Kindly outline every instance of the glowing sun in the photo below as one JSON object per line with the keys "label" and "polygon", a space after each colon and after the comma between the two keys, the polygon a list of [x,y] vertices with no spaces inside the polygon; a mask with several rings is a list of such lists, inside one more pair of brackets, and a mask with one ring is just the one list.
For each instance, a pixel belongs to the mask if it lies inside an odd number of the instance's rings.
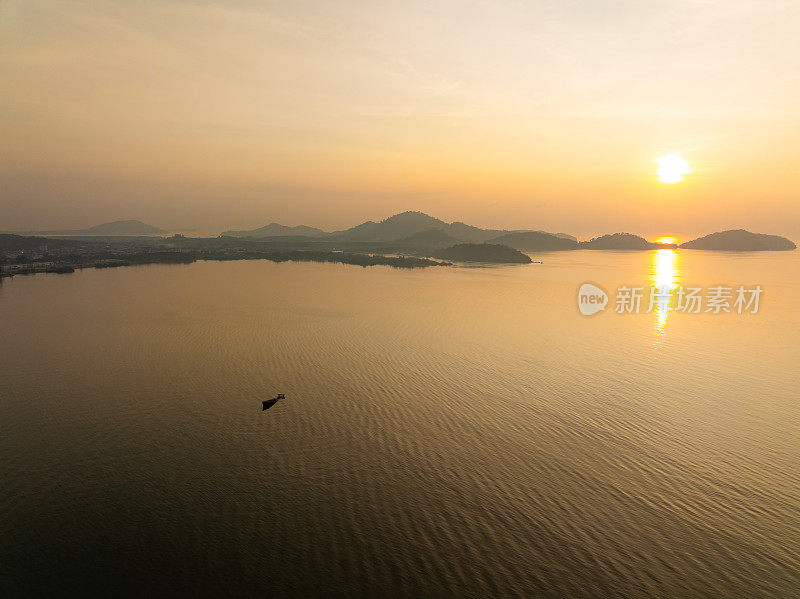
{"label": "glowing sun", "polygon": [[690,166],[686,160],[677,154],[669,154],[656,159],[658,166],[657,172],[659,181],[668,184],[673,184],[682,181],[685,175],[691,172]]}

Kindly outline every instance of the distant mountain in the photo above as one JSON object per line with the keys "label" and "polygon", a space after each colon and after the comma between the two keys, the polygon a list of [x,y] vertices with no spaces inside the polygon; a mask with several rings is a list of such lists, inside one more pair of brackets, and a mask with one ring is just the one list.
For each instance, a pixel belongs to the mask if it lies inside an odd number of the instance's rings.
{"label": "distant mountain", "polygon": [[445,222],[418,211],[407,211],[388,218],[378,223],[369,221],[343,231],[337,231],[331,235],[335,238],[350,241],[394,241],[408,237],[414,234],[435,229],[447,230],[448,226]]}
{"label": "distant mountain", "polygon": [[561,250],[576,249],[578,245],[577,241],[570,239],[543,232],[533,231],[519,232],[507,233],[498,237],[489,240],[490,243],[507,245],[518,250],[531,251]]}
{"label": "distant mountain", "polygon": [[781,236],[754,233],[740,229],[713,233],[697,239],[681,244],[679,248],[692,249],[726,251],[783,251],[796,249],[796,244]]}
{"label": "distant mountain", "polygon": [[448,235],[443,229],[430,229],[430,230],[419,232],[405,238],[396,241],[397,244],[414,247],[441,247],[454,245],[460,241]]}
{"label": "distant mountain", "polygon": [[274,222],[265,226],[252,230],[238,230],[226,231],[221,234],[222,236],[237,237],[251,237],[255,238],[274,237],[288,237],[293,236],[320,237],[328,235],[323,230],[303,225],[293,226],[285,226]]}
{"label": "distant mountain", "polygon": [[489,229],[483,229],[460,222],[453,222],[447,228],[449,235],[456,239],[468,242],[481,243],[507,232],[508,231]]}
{"label": "distant mountain", "polygon": [[442,259],[463,262],[506,263],[531,263],[532,261],[530,257],[510,247],[496,244],[474,244],[468,243],[466,244],[460,244],[435,252],[433,256]]}
{"label": "distant mountain", "polygon": [[[560,233],[549,233],[550,234],[560,238],[565,239],[571,240],[576,242],[578,241],[577,237],[573,236],[574,235],[558,232]],[[543,233],[547,233],[546,231],[538,231],[536,232]]]}
{"label": "distant mountain", "polygon": [[[380,222],[368,221],[346,230],[336,232],[331,234],[332,238],[346,241],[369,242],[383,242],[404,240],[413,235],[434,230],[444,231],[453,240],[476,243],[482,243],[505,234],[527,232],[518,230],[513,231],[490,229],[483,229],[460,222],[448,223],[418,211],[407,211],[388,218]],[[540,233],[577,240],[573,237],[562,233],[554,234],[538,231]]]}
{"label": "distant mountain", "polygon": [[372,221],[366,221],[366,222],[348,229],[331,233],[331,237],[342,240],[349,241],[368,241],[373,240],[379,236],[379,223]]}
{"label": "distant mountain", "polygon": [[41,231],[30,231],[19,234],[28,235],[51,236],[156,236],[164,234],[168,232],[137,220],[124,220],[105,223],[85,229]]}
{"label": "distant mountain", "polygon": [[665,248],[673,248],[678,247],[673,244],[663,244],[650,242],[643,238],[629,233],[615,233],[594,238],[588,241],[583,241],[578,244],[579,249],[620,250],[645,250]]}

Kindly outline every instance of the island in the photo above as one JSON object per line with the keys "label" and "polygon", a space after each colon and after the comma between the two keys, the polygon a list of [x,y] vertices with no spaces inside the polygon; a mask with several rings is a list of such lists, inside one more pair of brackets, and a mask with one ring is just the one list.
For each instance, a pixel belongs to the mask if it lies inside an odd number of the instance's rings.
{"label": "island", "polygon": [[771,235],[754,233],[741,229],[713,233],[679,245],[680,249],[692,249],[722,251],[784,251],[796,249],[796,244],[788,239],[777,235]]}
{"label": "island", "polygon": [[435,252],[433,257],[460,262],[499,263],[515,263],[524,264],[531,263],[532,259],[527,255],[513,248],[504,245],[484,243],[479,244],[473,243],[456,244],[451,247]]}
{"label": "island", "polygon": [[40,273],[67,273],[86,268],[105,268],[156,263],[186,264],[201,260],[232,260],[309,261],[369,266],[383,265],[398,268],[414,268],[450,265],[452,261],[480,264],[525,264],[533,262],[524,252],[547,252],[579,249],[596,250],[626,250],[695,249],[717,251],[793,250],[797,247],[792,241],[776,235],[756,234],[742,229],[717,232],[680,245],[652,242],[628,232],[603,235],[581,242],[571,235],[540,230],[507,230],[483,229],[459,222],[448,223],[420,212],[406,211],[378,222],[368,221],[342,231],[328,232],[304,225],[288,226],[273,223],[257,229],[226,232],[215,237],[188,237],[178,234],[166,236],[164,230],[139,221],[116,221],[82,229],[66,229],[29,235],[0,232],[0,276]]}
{"label": "island", "polygon": [[451,262],[434,260],[423,256],[392,255],[362,251],[356,252],[331,249],[302,249],[281,244],[259,243],[248,241],[231,242],[229,238],[188,238],[178,235],[167,238],[143,238],[135,242],[128,239],[115,244],[87,239],[75,240],[0,234],[0,277],[40,273],[70,273],[77,269],[115,267],[152,264],[188,264],[201,260],[213,261],[254,260],[261,259],[276,262],[317,262],[347,264],[365,267],[382,265],[397,268],[421,268],[435,266],[451,266]]}
{"label": "island", "polygon": [[674,249],[678,247],[676,244],[665,244],[648,241],[642,237],[628,233],[617,233],[599,236],[587,241],[579,242],[578,249],[612,250],[641,250],[664,249]]}
{"label": "island", "polygon": [[450,262],[437,261],[426,258],[405,256],[394,256],[348,253],[342,252],[309,251],[296,250],[292,251],[267,253],[263,258],[275,262],[284,262],[288,261],[299,262],[319,262],[338,263],[362,266],[362,267],[384,265],[396,268],[415,268],[435,266],[451,266]]}
{"label": "island", "polygon": [[527,251],[552,251],[577,249],[578,243],[575,239],[539,231],[520,231],[505,234],[489,240],[489,242],[508,246],[518,250]]}

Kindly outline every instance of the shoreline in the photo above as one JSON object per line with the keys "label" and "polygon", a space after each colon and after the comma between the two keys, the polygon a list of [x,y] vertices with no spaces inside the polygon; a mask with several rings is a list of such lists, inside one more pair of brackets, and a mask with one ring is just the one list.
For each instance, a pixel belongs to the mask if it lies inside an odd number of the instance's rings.
{"label": "shoreline", "polygon": [[57,262],[5,265],[0,269],[0,278],[43,273],[58,274],[67,274],[87,268],[113,268],[151,264],[188,264],[200,261],[266,260],[278,263],[285,262],[306,262],[335,263],[359,266],[364,268],[372,266],[389,266],[393,268],[423,268],[435,266],[452,266],[451,262],[418,257],[377,255],[362,253],[358,253],[293,250],[281,252],[253,252],[246,255],[210,254],[199,252],[148,252],[129,255],[125,259],[113,258],[103,258],[81,262]]}

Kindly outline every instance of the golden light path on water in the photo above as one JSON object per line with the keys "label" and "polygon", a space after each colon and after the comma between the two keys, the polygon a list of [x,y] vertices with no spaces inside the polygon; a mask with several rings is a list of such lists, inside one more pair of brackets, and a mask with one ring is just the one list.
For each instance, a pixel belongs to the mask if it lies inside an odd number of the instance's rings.
{"label": "golden light path on water", "polygon": [[669,313],[671,309],[670,302],[674,291],[678,285],[680,263],[678,253],[672,249],[660,249],[654,251],[651,257],[650,279],[651,285],[655,289],[650,292],[658,294],[653,310],[655,316],[654,325],[654,331],[658,342],[663,337]]}

